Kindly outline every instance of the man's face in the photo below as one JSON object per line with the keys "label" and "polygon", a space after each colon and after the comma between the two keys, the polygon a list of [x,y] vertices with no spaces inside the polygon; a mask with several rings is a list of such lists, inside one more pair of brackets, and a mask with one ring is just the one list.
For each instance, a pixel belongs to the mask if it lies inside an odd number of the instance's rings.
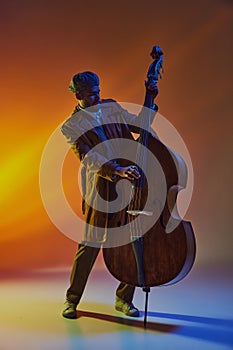
{"label": "man's face", "polygon": [[82,108],[85,108],[93,106],[99,103],[100,101],[100,90],[98,85],[90,87],[89,88],[81,92],[76,94],[76,96],[79,100],[79,103]]}

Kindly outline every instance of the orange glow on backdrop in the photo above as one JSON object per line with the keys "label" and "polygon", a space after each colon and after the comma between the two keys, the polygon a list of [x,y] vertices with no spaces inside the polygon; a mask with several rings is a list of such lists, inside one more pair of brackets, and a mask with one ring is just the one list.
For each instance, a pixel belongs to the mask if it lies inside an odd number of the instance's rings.
{"label": "orange glow on backdrop", "polygon": [[[186,143],[193,162],[195,182],[193,198],[187,216],[193,224],[198,242],[198,262],[223,262],[232,260],[230,206],[232,201],[228,188],[231,188],[230,154],[232,134],[232,111],[230,95],[232,81],[230,77],[232,50],[231,44],[233,8],[229,1],[200,0],[193,2],[181,1],[143,2],[136,0],[133,4],[120,0],[115,4],[109,4],[108,0],[79,2],[73,0],[66,2],[59,0],[55,3],[46,1],[34,2],[24,0],[1,3],[1,31],[5,36],[2,43],[1,66],[1,147],[2,151],[1,172],[1,230],[0,243],[1,269],[7,271],[38,267],[53,267],[70,265],[76,244],[60,233],[47,216],[40,197],[39,180],[39,167],[44,146],[55,128],[71,113],[75,104],[74,96],[68,92],[68,85],[73,73],[84,70],[93,70],[100,75],[102,97],[111,97],[123,102],[143,103],[144,81],[150,58],[149,53],[153,45],[159,44],[165,51],[165,75],[159,85],[160,93],[158,100],[160,111],[177,129]],[[63,184],[67,198],[76,212],[81,215],[80,193],[73,183],[76,179],[78,163],[70,152],[65,162],[63,173]]]}

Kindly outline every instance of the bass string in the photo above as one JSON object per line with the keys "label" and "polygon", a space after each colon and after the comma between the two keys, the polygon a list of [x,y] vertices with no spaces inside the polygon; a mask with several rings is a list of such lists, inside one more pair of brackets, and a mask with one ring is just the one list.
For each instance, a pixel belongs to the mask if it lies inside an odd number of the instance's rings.
{"label": "bass string", "polygon": [[[136,163],[140,168],[142,173],[140,179],[136,181],[137,186],[134,184],[131,189],[131,197],[132,199],[130,203],[130,210],[142,210],[141,206],[142,204],[142,189],[145,184],[145,175],[144,171],[146,167],[147,159],[146,155],[147,151],[148,141],[149,138],[148,131],[150,125],[149,120],[148,114],[144,110],[144,115],[142,119],[142,125],[139,139],[136,154]],[[142,227],[141,223],[140,214],[136,215],[129,215],[130,229],[131,236],[132,240],[142,237]]]}

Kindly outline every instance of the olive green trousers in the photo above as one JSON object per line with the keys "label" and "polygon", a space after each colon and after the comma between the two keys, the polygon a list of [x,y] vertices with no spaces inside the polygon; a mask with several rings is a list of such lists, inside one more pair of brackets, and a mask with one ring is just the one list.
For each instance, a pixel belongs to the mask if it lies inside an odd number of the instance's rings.
{"label": "olive green trousers", "polygon": [[[100,250],[100,248],[90,246],[82,244],[79,244],[73,263],[72,270],[70,278],[70,285],[66,293],[66,297],[68,301],[78,304],[82,296],[90,273]],[[120,298],[129,303],[132,302],[133,297],[135,289],[135,287],[121,282],[117,288],[116,295]]]}

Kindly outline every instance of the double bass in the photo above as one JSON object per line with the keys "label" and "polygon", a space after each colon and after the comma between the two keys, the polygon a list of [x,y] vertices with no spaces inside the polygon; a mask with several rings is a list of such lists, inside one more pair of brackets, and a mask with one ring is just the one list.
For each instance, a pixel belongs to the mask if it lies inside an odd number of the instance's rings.
{"label": "double bass", "polygon": [[[190,271],[194,263],[196,252],[196,247],[195,238],[191,223],[182,219],[179,215],[176,204],[178,193],[186,186],[187,178],[187,168],[183,159],[174,151],[165,145],[159,138],[152,135],[150,131],[149,117],[145,109],[143,123],[139,137],[136,142],[145,147],[139,147],[138,155],[137,159],[140,164],[135,163],[140,168],[141,174],[140,179],[134,181],[129,205],[125,209],[127,213],[127,219],[130,226],[131,241],[126,244],[109,248],[103,248],[103,255],[106,266],[110,273],[118,280],[137,287],[141,287],[146,294],[144,321],[144,328],[146,324],[148,301],[148,294],[150,291],[150,287],[171,285],[176,283],[183,279]],[[158,197],[158,182],[155,181],[153,188],[153,198],[149,212],[144,207],[150,189],[143,169],[147,168],[150,173],[150,164],[147,163],[146,154],[141,154],[145,149],[149,150],[157,160],[164,175],[162,182],[165,182],[165,200],[161,203]],[[160,47],[156,45],[153,48],[151,54],[153,61],[148,70],[146,84],[150,85],[150,82],[157,82],[163,71],[163,53]],[[150,216],[157,215],[155,223],[145,233],[143,228],[143,222]],[[155,180],[157,175],[155,172],[154,176]],[[182,176],[182,183],[179,182]],[[142,165],[140,159],[144,161]]]}

